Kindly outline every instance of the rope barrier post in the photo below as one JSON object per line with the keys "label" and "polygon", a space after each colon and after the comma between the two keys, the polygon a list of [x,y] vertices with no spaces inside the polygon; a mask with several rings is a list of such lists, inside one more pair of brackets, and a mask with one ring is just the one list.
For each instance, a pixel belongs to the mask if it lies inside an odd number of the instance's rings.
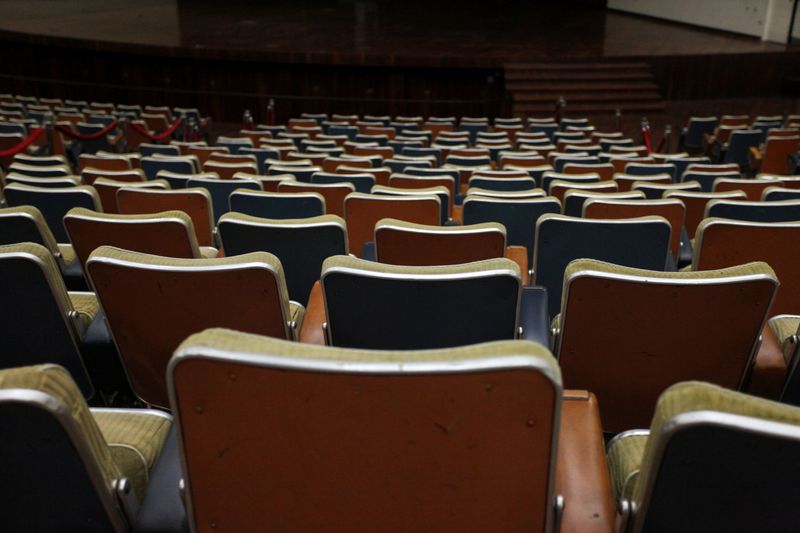
{"label": "rope barrier post", "polygon": [[52,112],[48,112],[44,115],[43,126],[46,132],[48,147],[48,155],[54,155],[54,146],[55,148],[54,139],[55,141],[53,127],[55,122],[55,118]]}
{"label": "rope barrier post", "polygon": [[268,125],[274,125],[276,117],[275,104],[275,100],[272,98],[270,98],[267,107],[265,120]]}
{"label": "rope barrier post", "polygon": [[642,117],[641,122],[642,139],[645,146],[648,154],[652,153],[651,140],[651,135],[649,123],[647,117]]}
{"label": "rope barrier post", "polygon": [[562,96],[558,96],[560,97],[556,100],[555,111],[555,122],[560,125],[561,119],[563,114],[563,110],[567,104],[565,98]]}
{"label": "rope barrier post", "polygon": [[620,108],[615,109],[616,127],[617,131],[622,132],[622,113]]}
{"label": "rope barrier post", "polygon": [[120,141],[117,143],[119,148],[121,142],[121,149],[122,153],[127,152],[127,147],[129,146],[128,131],[128,117],[123,115],[118,119],[120,124],[121,132]]}

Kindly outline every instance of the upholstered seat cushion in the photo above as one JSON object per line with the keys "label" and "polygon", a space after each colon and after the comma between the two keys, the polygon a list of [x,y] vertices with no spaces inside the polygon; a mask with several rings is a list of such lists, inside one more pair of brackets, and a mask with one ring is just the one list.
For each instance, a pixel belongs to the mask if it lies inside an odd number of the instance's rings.
{"label": "upholstered seat cushion", "polygon": [[298,337],[302,326],[305,313],[305,307],[299,303],[294,301],[290,301],[289,306],[289,311],[290,317],[289,319],[295,323],[295,332]]}
{"label": "upholstered seat cushion", "polygon": [[73,263],[76,259],[76,254],[74,248],[70,244],[58,243],[57,246],[62,258],[64,263],[68,265]]}
{"label": "upholstered seat cushion", "polygon": [[621,434],[611,442],[607,455],[611,482],[615,500],[630,499],[634,491],[638,480],[648,435],[644,432],[631,431]]}
{"label": "upholstered seat cushion", "polygon": [[208,246],[201,246],[199,247],[201,258],[208,259],[216,258],[218,254],[218,249],[214,247]]}
{"label": "upholstered seat cushion", "polygon": [[639,481],[639,471],[651,476],[657,474],[653,471],[659,441],[665,426],[672,418],[684,413],[699,411],[715,411],[743,416],[749,416],[776,422],[800,425],[800,411],[795,407],[741,393],[703,382],[683,382],[672,386],[663,393],[659,399],[651,424],[649,434],[642,430],[630,432],[629,437],[624,434],[611,444],[608,453],[608,461],[613,489],[617,498],[623,497],[635,502],[640,501],[644,487]]}
{"label": "upholstered seat cushion", "polygon": [[141,501],[149,480],[149,474],[159,455],[171,424],[171,418],[165,413],[154,410],[130,410],[92,409],[92,414],[110,450],[112,459],[123,476],[128,478],[137,496]]}
{"label": "upholstered seat cushion", "polygon": [[769,321],[769,325],[775,334],[781,344],[782,344],[790,337],[798,332],[798,327],[800,327],[800,316],[796,315],[782,315],[774,318]]}
{"label": "upholstered seat cushion", "polygon": [[99,312],[100,306],[95,294],[91,292],[69,292],[68,295],[74,309],[78,314],[80,320],[85,329],[87,329]]}

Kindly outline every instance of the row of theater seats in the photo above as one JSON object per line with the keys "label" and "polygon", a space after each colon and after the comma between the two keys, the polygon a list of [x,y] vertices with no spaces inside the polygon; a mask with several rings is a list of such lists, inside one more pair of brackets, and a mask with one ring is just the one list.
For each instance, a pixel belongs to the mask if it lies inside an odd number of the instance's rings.
{"label": "row of theater seats", "polygon": [[[792,191],[793,177],[741,181],[742,192],[673,191],[677,170],[660,183],[629,183],[634,199],[619,198],[626,177],[592,175],[553,189],[574,174],[547,174],[538,159],[518,177],[491,175],[498,162],[490,153],[488,165],[455,165],[441,171],[452,186],[415,196],[357,193],[353,187],[337,202],[317,191],[317,208],[341,203],[342,214],[299,218],[300,204],[275,206],[282,195],[257,191],[227,191],[215,202],[212,185],[236,179],[208,179],[202,211],[175,202],[193,192],[122,185],[108,195],[122,214],[104,213],[90,186],[8,185],[4,197],[18,207],[0,211],[1,235],[46,245],[13,244],[0,249],[9,284],[3,321],[13,366],[56,362],[66,367],[86,397],[114,371],[115,347],[136,395],[151,405],[168,409],[177,417],[178,445],[169,431],[168,417],[151,411],[89,413],[62,370],[49,366],[8,371],[0,377],[19,428],[19,388],[55,380],[42,391],[71,407],[83,433],[54,416],[82,451],[87,443],[100,466],[88,477],[99,500],[91,516],[98,524],[154,530],[182,527],[184,508],[196,529],[251,529],[258,523],[280,529],[418,529],[541,529],[558,523],[567,531],[611,530],[617,500],[621,515],[648,527],[728,529],[790,518],[783,503],[795,472],[771,461],[794,446],[796,409],[708,385],[689,383],[663,391],[676,382],[699,379],[793,403],[797,328],[796,283],[797,201],[742,201],[762,196],[745,187],[764,180]],[[748,482],[765,506],[731,505],[732,496],[753,497],[731,480],[733,461],[744,447],[765,461],[736,465],[737,483]],[[688,244],[688,205],[701,205],[690,271],[667,271]],[[67,293],[59,271],[80,264],[93,292]],[[319,186],[290,171],[273,181],[256,169],[250,179],[260,186]],[[701,464],[709,487],[732,487],[716,500],[691,482],[698,468],[679,467]],[[110,172],[134,172],[137,158],[127,154],[128,170],[82,169],[100,190]],[[32,442],[22,433],[2,457],[15,457]],[[182,340],[210,326],[304,342],[279,341],[230,331],[211,331]],[[80,189],[93,203],[79,206],[63,200]],[[69,518],[82,517],[74,500],[61,499]],[[443,216],[442,206],[466,194],[462,207]],[[518,250],[508,246],[517,227],[526,232]],[[601,429],[618,435],[604,455]],[[488,185],[468,187],[482,171],[490,173]],[[218,203],[232,210],[210,223]],[[207,245],[222,244],[222,251],[199,245],[207,225]],[[623,431],[649,425],[652,435]],[[267,174],[287,158],[263,164]],[[30,480],[31,492],[41,493],[41,480]],[[375,153],[364,170],[385,161]],[[613,184],[617,192],[584,188]],[[194,180],[200,167],[191,172],[173,175]],[[469,218],[483,204],[485,219]],[[59,244],[52,235],[60,228],[66,238]],[[122,451],[143,450],[136,461]],[[438,171],[430,159],[423,169]]]}
{"label": "row of theater seats", "polygon": [[800,140],[800,115],[760,115],[752,118],[748,115],[724,115],[718,118],[714,116],[700,117],[690,117],[687,126],[682,130],[679,145],[683,148],[705,153],[722,163],[731,163],[756,171],[782,173],[795,173],[797,166],[796,154]]}

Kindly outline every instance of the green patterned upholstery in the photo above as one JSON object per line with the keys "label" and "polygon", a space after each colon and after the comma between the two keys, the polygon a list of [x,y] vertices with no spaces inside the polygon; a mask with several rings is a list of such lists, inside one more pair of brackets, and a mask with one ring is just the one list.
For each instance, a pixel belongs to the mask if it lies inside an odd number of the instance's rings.
{"label": "green patterned upholstery", "polygon": [[796,335],[800,326],[800,315],[780,315],[770,319],[768,323],[781,344],[784,344],[788,339],[794,335]]}
{"label": "green patterned upholstery", "polygon": [[645,448],[648,438],[648,434],[638,434],[634,432],[627,432],[619,435],[612,441],[607,453],[610,478],[615,500],[626,499],[630,500],[638,481]]}
{"label": "green patterned upholstery", "polygon": [[328,270],[334,268],[349,268],[376,274],[421,275],[419,276],[488,272],[498,270],[512,270],[518,278],[520,276],[518,264],[509,259],[503,258],[490,259],[466,264],[437,266],[405,266],[385,264],[365,260],[350,256],[340,256],[330,257],[324,261],[322,269],[323,274]]}
{"label": "green patterned upholstery", "polygon": [[494,222],[489,222],[469,225],[449,226],[436,226],[414,223],[397,219],[389,218],[384,218],[377,222],[375,228],[376,232],[382,227],[388,226],[404,230],[424,232],[433,232],[441,234],[450,233],[490,232],[496,231],[506,235],[506,229],[502,224]]}
{"label": "green patterned upholstery", "polygon": [[30,389],[42,392],[51,396],[65,406],[71,417],[75,419],[93,456],[95,457],[106,484],[111,491],[114,480],[120,478],[120,471],[114,461],[103,437],[80,391],[67,371],[58,365],[45,364],[41,365],[0,370],[0,389]]}
{"label": "green patterned upholstery", "polygon": [[712,280],[739,276],[758,275],[764,275],[777,279],[776,273],[765,262],[754,262],[722,269],[698,271],[661,272],[628,267],[591,259],[578,259],[569,263],[565,271],[564,278],[565,289],[562,293],[561,309],[565,309],[568,295],[568,287],[571,277],[582,271],[590,271],[605,275],[609,274],[613,275],[636,276],[636,277],[673,280],[677,283],[693,280]]}
{"label": "green patterned upholstery", "polygon": [[136,412],[132,410],[93,409],[92,414],[97,425],[105,440],[113,460],[121,474],[129,479],[140,501],[148,484],[150,472],[158,457],[171,425],[171,420],[169,416],[159,411],[143,410]]}
{"label": "green patterned upholstery", "polygon": [[23,389],[34,390],[47,394],[61,404],[75,421],[91,455],[95,458],[106,485],[111,492],[115,480],[125,477],[129,479],[137,496],[141,501],[149,478],[149,473],[159,455],[171,423],[170,416],[161,412],[146,410],[137,411],[108,409],[90,410],[69,373],[59,365],[45,364],[41,365],[0,370],[0,389]]}
{"label": "green patterned upholstery", "polygon": [[78,317],[83,325],[84,329],[88,328],[99,312],[100,306],[95,294],[91,292],[69,292],[68,296],[73,308],[77,313]]}
{"label": "green patterned upholstery", "polygon": [[560,383],[560,370],[557,362],[547,348],[537,343],[526,341],[499,341],[447,349],[395,351],[389,350],[367,350],[330,347],[321,348],[315,345],[285,341],[268,337],[243,333],[231,330],[215,328],[190,336],[177,348],[176,353],[199,346],[210,348],[223,352],[231,352],[266,355],[278,355],[290,358],[325,361],[403,363],[433,361],[466,361],[491,357],[514,356],[530,356],[544,363],[550,376]]}

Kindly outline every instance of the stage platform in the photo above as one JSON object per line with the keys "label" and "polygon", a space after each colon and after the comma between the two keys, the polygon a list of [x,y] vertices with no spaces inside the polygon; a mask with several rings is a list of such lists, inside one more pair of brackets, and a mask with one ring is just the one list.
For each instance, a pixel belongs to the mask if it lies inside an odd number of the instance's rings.
{"label": "stage platform", "polygon": [[[372,114],[479,115],[542,114],[562,89],[575,111],[609,115],[617,105],[630,114],[660,114],[678,100],[778,98],[800,72],[800,49],[742,36],[611,11],[593,5],[603,2],[586,0],[583,7],[564,8],[555,3],[503,1],[468,2],[294,1],[253,3],[140,0],[133,5],[122,0],[58,2],[39,0],[7,0],[0,5],[0,38],[4,57],[0,69],[0,91],[120,102],[196,106],[221,121],[237,121],[246,107],[260,120],[270,98],[275,100],[279,120],[307,111]],[[569,66],[578,85],[565,88],[561,80],[545,73],[563,65]],[[532,72],[534,81],[515,90],[513,69]],[[601,106],[580,101],[597,92],[607,95]],[[539,104],[520,105],[520,90]],[[637,78],[639,85],[619,86],[620,80]],[[606,84],[581,84],[584,77]]]}

